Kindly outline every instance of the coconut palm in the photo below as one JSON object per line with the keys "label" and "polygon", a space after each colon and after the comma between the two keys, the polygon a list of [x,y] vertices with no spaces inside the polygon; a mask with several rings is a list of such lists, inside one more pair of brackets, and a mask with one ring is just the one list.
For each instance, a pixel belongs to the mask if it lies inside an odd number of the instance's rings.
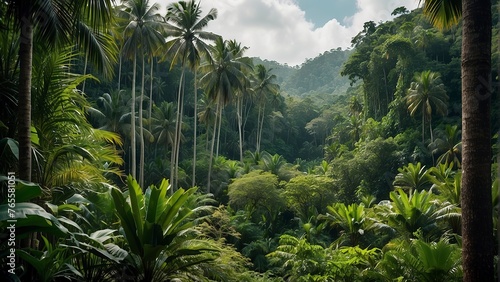
{"label": "coconut palm", "polygon": [[424,142],[424,132],[425,122],[428,121],[429,123],[431,143],[433,142],[432,126],[432,122],[431,122],[433,111],[442,115],[446,115],[447,111],[447,105],[448,97],[444,89],[444,85],[440,82],[440,75],[437,73],[429,71],[423,71],[423,72],[415,74],[414,79],[408,91],[408,94],[406,98],[409,112],[411,116],[413,116],[420,111],[422,118],[422,142]]}
{"label": "coconut palm", "polygon": [[461,199],[463,218],[462,230],[463,242],[462,252],[467,255],[463,258],[464,281],[486,281],[493,280],[493,238],[483,234],[491,234],[492,227],[491,214],[491,159],[492,155],[490,122],[491,104],[491,53],[492,31],[492,6],[490,1],[455,0],[451,1],[424,0],[424,11],[435,25],[443,27],[448,27],[457,23],[462,15],[462,50],[461,54],[462,84],[462,185],[462,195]]}
{"label": "coconut palm", "polygon": [[[102,42],[96,38],[96,33],[91,33],[97,29],[86,29],[83,24],[83,20],[94,28],[103,27],[112,20],[111,0],[86,1],[82,0],[68,2],[61,0],[50,1],[46,0],[32,0],[28,1],[10,0],[7,3],[9,11],[19,29],[19,74],[18,117],[19,123],[18,127],[19,155],[19,178],[29,181],[31,180],[31,165],[32,161],[31,148],[31,94],[33,49],[36,38],[36,44],[45,47],[51,51],[63,45],[77,42],[76,46],[83,50],[88,49],[89,58],[93,60],[98,69],[109,73],[111,67],[109,63],[113,61],[113,52],[106,53],[101,51],[115,49],[113,41]],[[100,44],[89,44],[91,42]]]}
{"label": "coconut palm", "polygon": [[[155,53],[164,42],[164,38],[162,34],[163,24],[163,20],[159,13],[159,4],[150,5],[148,0],[129,0],[124,2],[124,9],[127,25],[124,30],[124,34],[127,39],[124,43],[123,50],[125,54],[133,59],[132,97],[131,112],[133,113],[132,124],[132,128],[135,128],[135,94],[137,52],[138,52],[142,62],[141,66],[142,72],[141,89],[139,103],[139,111],[140,149],[139,176],[139,182],[143,187],[144,175],[144,139],[143,116],[143,106],[145,71],[145,60],[147,56],[152,64],[152,58]],[[135,147],[135,135],[133,131],[131,132],[132,148],[132,175],[135,176],[136,170]]]}
{"label": "coconut palm", "polygon": [[265,116],[265,107],[268,102],[267,99],[269,95],[276,95],[279,90],[279,85],[275,83],[276,77],[274,74],[271,74],[271,70],[260,64],[255,67],[255,73],[253,79],[254,86],[253,87],[253,92],[255,93],[259,109],[258,111],[257,130],[257,136],[256,151],[260,151],[261,140],[263,127]]}
{"label": "coconut palm", "polygon": [[247,79],[244,70],[250,68],[247,60],[238,53],[233,52],[234,50],[230,49],[231,45],[228,41],[224,41],[222,37],[217,37],[215,44],[211,49],[211,59],[200,66],[203,74],[200,81],[210,98],[216,101],[217,109],[216,111],[217,115],[214,128],[214,134],[212,139],[210,156],[207,189],[208,193],[210,190],[211,164],[212,164],[214,147],[217,129],[221,127],[222,113],[224,108],[230,101],[236,91],[244,89],[247,84]]}
{"label": "coconut palm", "polygon": [[184,101],[185,77],[185,69],[188,68],[194,71],[195,76],[194,81],[194,120],[193,155],[192,186],[195,186],[196,171],[197,111],[197,69],[201,61],[203,56],[209,54],[209,46],[206,41],[214,41],[217,36],[210,32],[204,31],[209,22],[217,18],[217,9],[211,9],[205,16],[201,17],[202,11],[199,4],[192,0],[187,2],[181,1],[175,3],[171,3],[167,8],[166,20],[168,23],[169,36],[173,38],[167,42],[167,54],[172,55],[171,64],[171,68],[177,63],[181,63],[182,67],[182,71],[179,83],[179,89],[177,99],[177,109],[176,130],[171,161],[171,174],[170,179],[175,191],[177,187],[180,144]]}

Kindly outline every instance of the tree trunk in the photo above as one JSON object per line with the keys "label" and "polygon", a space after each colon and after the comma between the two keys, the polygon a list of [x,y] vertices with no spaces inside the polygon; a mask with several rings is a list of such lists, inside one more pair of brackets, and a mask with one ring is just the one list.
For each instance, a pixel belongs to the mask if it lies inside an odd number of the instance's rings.
{"label": "tree trunk", "polygon": [[182,69],[179,85],[177,100],[176,126],[174,139],[174,143],[172,147],[170,179],[170,183],[172,186],[172,192],[176,191],[177,187],[177,182],[178,158],[179,154],[180,140],[182,124],[183,95],[184,97],[183,89],[185,70],[184,66]]}
{"label": "tree trunk", "polygon": [[135,120],[135,95],[136,73],[136,51],[134,51],[133,66],[133,71],[131,97],[131,133],[130,131],[131,137],[131,174],[134,179],[136,179],[136,143]]}
{"label": "tree trunk", "polygon": [[140,140],[140,152],[139,175],[139,182],[140,186],[144,188],[144,162],[145,148],[144,139],[143,116],[143,102],[144,94],[145,72],[145,62],[144,55],[142,55],[142,70],[141,91],[141,95],[139,101],[139,118]]}
{"label": "tree trunk", "polygon": [[150,133],[151,131],[151,123],[152,113],[153,95],[153,78],[154,80],[153,73],[154,59],[151,55],[150,76],[150,87],[149,100],[148,117],[148,121],[149,121],[148,126]]}
{"label": "tree trunk", "polygon": [[[243,98],[244,97],[240,96],[237,99],[237,116],[238,122],[237,120],[238,125],[239,141],[239,148],[240,158],[240,162],[243,162],[243,144],[242,125],[242,102]],[[239,94],[242,95],[243,95],[243,91]]]}
{"label": "tree trunk", "polygon": [[24,6],[21,3],[20,12],[21,27],[19,55],[20,64],[19,85],[18,108],[18,131],[19,153],[19,172],[18,176],[20,180],[31,181],[32,162],[31,145],[31,88],[32,66],[33,36],[33,23],[31,22],[30,11],[31,7],[27,2]]}
{"label": "tree trunk", "polygon": [[194,72],[194,120],[193,147],[193,153],[192,174],[192,185],[190,186],[194,187],[196,183],[196,171],[197,151],[197,109],[198,105],[197,90],[197,71],[195,67]]}
{"label": "tree trunk", "polygon": [[483,1],[462,0],[463,18],[462,47],[462,146],[462,190],[461,194],[463,247],[462,249],[463,269],[464,274],[463,281],[493,281],[494,276],[493,263],[493,243],[491,177],[491,160],[492,156],[491,147],[490,117],[491,105],[491,38],[492,34],[491,1],[487,0]]}
{"label": "tree trunk", "polygon": [[219,112],[220,107],[220,103],[217,103],[216,114],[216,118],[214,122],[214,127],[212,139],[211,143],[211,147],[209,160],[209,164],[207,182],[207,191],[206,189],[207,194],[210,193],[212,165],[213,161],[215,139],[217,134],[216,135],[217,130],[217,126],[218,122],[217,120],[219,116],[218,112]]}

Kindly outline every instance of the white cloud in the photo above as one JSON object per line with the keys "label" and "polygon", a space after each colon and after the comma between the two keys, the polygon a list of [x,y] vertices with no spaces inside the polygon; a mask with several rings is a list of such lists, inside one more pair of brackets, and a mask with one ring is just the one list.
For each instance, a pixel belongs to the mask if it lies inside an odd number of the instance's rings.
{"label": "white cloud", "polygon": [[[392,12],[396,7],[404,6],[411,10],[417,7],[419,0],[357,0],[357,12],[353,15],[346,15],[345,20],[346,25],[342,25],[337,19],[332,19],[322,26],[315,28],[313,23],[307,21],[304,13],[293,0],[202,0],[202,8],[205,13],[211,8],[216,8],[218,12],[218,18],[209,24],[207,29],[221,35],[226,39],[234,39],[250,49],[245,53],[249,56],[256,56],[266,59],[273,60],[291,65],[298,65],[304,62],[306,58],[313,58],[325,51],[339,47],[346,48],[350,46],[351,38],[361,31],[364,23],[368,21],[379,22],[389,20]],[[158,1],[164,9],[173,0]]]}

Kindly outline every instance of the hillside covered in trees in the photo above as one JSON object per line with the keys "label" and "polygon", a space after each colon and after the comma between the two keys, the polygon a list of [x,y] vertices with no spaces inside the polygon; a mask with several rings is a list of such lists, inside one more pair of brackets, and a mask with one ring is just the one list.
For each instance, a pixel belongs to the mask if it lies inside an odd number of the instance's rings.
{"label": "hillside covered in trees", "polygon": [[[39,1],[34,1],[29,9],[20,1],[0,1],[0,97],[0,161],[2,185],[0,196],[1,276],[14,281],[269,281],[459,281],[464,277],[462,263],[462,105],[461,90],[462,22],[447,29],[436,29],[420,9],[409,11],[402,6],[394,11],[395,19],[384,23],[366,22],[348,50],[332,49],[295,67],[245,56],[246,48],[236,41],[210,32],[210,21],[219,21],[216,10],[202,10],[197,1],[181,1],[170,4],[166,14],[161,14],[156,3],[146,0],[128,0],[119,5],[110,1]],[[498,159],[490,159],[492,235],[497,247]],[[487,144],[497,156],[500,113],[499,90],[493,87],[491,94],[491,144]],[[498,62],[500,52],[498,26],[493,26],[492,62]],[[496,83],[500,72],[493,66],[490,79]],[[493,23],[498,22],[498,13],[493,14]]]}

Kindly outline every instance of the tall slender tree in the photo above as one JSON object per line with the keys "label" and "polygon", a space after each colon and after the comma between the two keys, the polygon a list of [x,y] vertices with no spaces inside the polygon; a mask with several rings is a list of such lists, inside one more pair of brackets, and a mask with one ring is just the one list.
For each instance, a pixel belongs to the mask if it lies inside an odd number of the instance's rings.
{"label": "tall slender tree", "polygon": [[268,101],[267,99],[269,95],[276,95],[279,90],[279,85],[275,83],[276,79],[276,75],[271,74],[271,70],[260,64],[255,67],[254,82],[253,91],[256,96],[258,107],[257,134],[256,152],[260,152],[260,148],[263,130],[264,121],[265,117],[265,107]]}
{"label": "tall slender tree", "polygon": [[425,0],[424,5],[424,11],[435,25],[443,27],[449,27],[458,22],[462,15],[462,53],[461,62],[462,84],[462,190],[461,195],[463,248],[462,249],[464,277],[462,281],[493,281],[494,277],[493,262],[493,229],[491,217],[492,205],[492,198],[491,160],[492,156],[491,141],[491,56],[492,22],[491,1],[455,0],[451,1]]}
{"label": "tall slender tree", "polygon": [[448,97],[444,89],[444,85],[441,83],[439,74],[431,71],[423,71],[423,72],[415,74],[414,81],[412,82],[406,98],[409,112],[413,117],[419,110],[422,115],[422,141],[424,144],[424,134],[425,122],[428,121],[430,133],[431,143],[433,142],[432,123],[432,118],[433,110],[438,113],[444,115],[447,113],[447,105]]}
{"label": "tall slender tree", "polygon": [[[165,40],[162,32],[164,27],[163,19],[159,13],[159,6],[157,3],[150,5],[148,0],[129,0],[124,3],[127,20],[127,25],[124,31],[127,39],[124,44],[124,53],[133,57],[133,61],[132,98],[131,111],[133,115],[131,120],[132,124],[131,128],[135,129],[135,99],[137,51],[139,48],[139,54],[141,57],[141,68],[142,72],[141,81],[141,89],[139,103],[139,114],[138,119],[139,123],[140,149],[139,176],[139,182],[142,187],[144,184],[144,140],[143,115],[143,105],[145,73],[145,60],[147,56],[152,63],[152,58],[155,53],[163,44]],[[132,162],[131,166],[132,170],[132,174],[135,178],[136,172],[136,164],[135,133],[132,129],[131,136],[132,142]]]}
{"label": "tall slender tree", "polygon": [[200,80],[201,83],[211,99],[215,100],[217,105],[216,116],[211,146],[207,188],[207,192],[210,192],[210,183],[214,146],[215,141],[218,129],[221,125],[222,113],[224,106],[230,102],[235,92],[244,89],[248,82],[244,70],[251,67],[246,59],[239,54],[233,52],[231,48],[234,44],[224,41],[222,37],[218,37],[216,40],[211,52],[212,58],[201,65],[201,69],[204,74]]}
{"label": "tall slender tree", "polygon": [[195,186],[196,171],[196,167],[197,113],[197,98],[196,71],[201,61],[203,55],[209,53],[209,46],[206,41],[214,41],[217,36],[210,32],[204,31],[210,21],[217,18],[217,9],[211,9],[205,16],[201,16],[202,12],[199,2],[192,0],[187,2],[183,1],[170,4],[167,8],[166,20],[168,23],[169,36],[173,38],[167,42],[167,54],[171,55],[171,68],[177,63],[181,63],[182,67],[182,72],[179,83],[179,90],[177,100],[177,113],[176,130],[174,142],[174,149],[172,152],[170,181],[174,188],[177,189],[181,129],[182,125],[185,82],[185,69],[189,68],[194,71],[195,75],[194,82],[194,122],[192,186]]}
{"label": "tall slender tree", "polygon": [[[98,31],[97,27],[102,27],[111,21],[113,17],[111,5],[113,1],[109,0],[86,1],[82,0],[73,1],[55,0],[9,0],[7,3],[14,19],[19,29],[19,63],[20,67],[19,80],[18,110],[19,178],[27,181],[31,181],[31,88],[33,45],[36,38],[36,44],[40,44],[49,49],[54,49],[62,45],[76,41],[81,49],[89,48],[89,57],[100,71],[110,71],[113,57],[106,58],[102,50],[117,48],[112,46],[113,43],[108,41],[104,44],[111,44],[107,46],[96,44],[87,44],[83,42],[90,42],[91,38],[95,39],[95,34],[85,32],[81,25],[83,19]],[[100,42],[98,39],[93,42]]]}

